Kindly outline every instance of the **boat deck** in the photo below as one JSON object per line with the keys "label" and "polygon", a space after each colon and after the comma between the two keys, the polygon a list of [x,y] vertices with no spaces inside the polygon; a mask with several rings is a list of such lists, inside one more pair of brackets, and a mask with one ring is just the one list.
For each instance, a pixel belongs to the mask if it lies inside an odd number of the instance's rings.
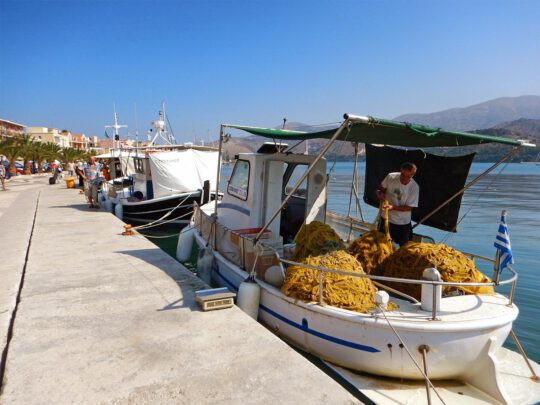
{"label": "boat deck", "polygon": [[[360,393],[366,396],[373,402],[381,405],[388,404],[428,404],[425,381],[402,380],[394,378],[375,377],[371,375],[348,370],[330,363],[326,363],[330,368],[347,381]],[[503,348],[498,351],[497,356],[499,368],[499,375],[503,388],[512,399],[514,404],[536,404],[540,402],[540,382],[532,381],[529,369],[519,354]],[[446,404],[494,404],[494,399],[472,386],[456,380],[434,380],[433,383],[438,393]],[[442,403],[435,393],[431,390],[431,398],[433,405]],[[540,372],[540,367],[533,362],[533,366],[538,374]]]}
{"label": "boat deck", "polygon": [[195,301],[195,291],[208,286],[142,236],[121,236],[123,223],[111,214],[100,210],[91,210],[77,190],[67,189],[65,183],[49,186],[47,176],[21,177],[7,182],[8,192],[0,192],[0,227],[3,235],[0,274],[0,328],[3,356],[0,363],[1,404],[76,403],[154,404],[167,403],[332,404],[360,403],[357,399],[318,368],[236,307],[215,311],[203,312]]}

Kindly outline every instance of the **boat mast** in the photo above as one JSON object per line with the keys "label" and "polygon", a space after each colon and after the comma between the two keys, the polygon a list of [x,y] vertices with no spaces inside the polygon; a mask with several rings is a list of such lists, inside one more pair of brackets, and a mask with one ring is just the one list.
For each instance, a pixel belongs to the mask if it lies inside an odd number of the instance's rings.
{"label": "boat mast", "polygon": [[112,125],[106,125],[105,128],[113,128],[114,130],[114,138],[113,149],[116,149],[120,147],[120,138],[119,129],[122,128],[128,128],[128,126],[126,125],[119,125],[118,122],[118,116],[115,108],[115,104],[113,102],[114,118],[114,124]]}

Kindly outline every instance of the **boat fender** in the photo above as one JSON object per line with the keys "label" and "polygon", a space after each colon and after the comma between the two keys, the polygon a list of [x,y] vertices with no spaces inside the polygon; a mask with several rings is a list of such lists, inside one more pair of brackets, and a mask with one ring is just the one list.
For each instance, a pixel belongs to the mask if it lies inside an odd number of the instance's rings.
{"label": "boat fender", "polygon": [[380,310],[382,311],[387,309],[387,305],[389,302],[389,294],[385,291],[379,290],[375,295],[375,302]]}
{"label": "boat fender", "polygon": [[191,255],[193,245],[195,228],[189,226],[180,231],[177,246],[176,252],[176,256],[179,261],[183,263],[189,260]]}
{"label": "boat fender", "polygon": [[199,253],[197,263],[197,276],[207,284],[210,285],[211,281],[211,275],[212,269],[214,265],[214,258],[213,251],[211,246],[207,246],[200,250]]}
{"label": "boat fender", "polygon": [[102,205],[106,211],[112,213],[113,211],[113,206],[112,201],[108,198],[103,201]]}
{"label": "boat fender", "polygon": [[283,284],[285,277],[283,267],[280,265],[275,265],[268,268],[265,272],[264,276],[264,280],[268,283],[277,288],[281,288]]}
{"label": "boat fender", "polygon": [[122,219],[123,217],[123,207],[121,203],[117,203],[114,209],[114,213],[117,218]]}
{"label": "boat fender", "polygon": [[[434,286],[429,284],[422,284],[421,291],[421,306],[422,310],[427,311],[433,311],[434,298],[433,297],[433,288],[435,288],[435,310],[440,312],[440,307],[442,296],[442,286],[438,285]],[[423,271],[422,280],[437,281],[443,281],[440,272],[435,268],[428,268]]]}
{"label": "boat fender", "polygon": [[257,321],[260,298],[260,287],[255,280],[253,276],[250,276],[240,284],[237,297],[237,305],[247,314]]}

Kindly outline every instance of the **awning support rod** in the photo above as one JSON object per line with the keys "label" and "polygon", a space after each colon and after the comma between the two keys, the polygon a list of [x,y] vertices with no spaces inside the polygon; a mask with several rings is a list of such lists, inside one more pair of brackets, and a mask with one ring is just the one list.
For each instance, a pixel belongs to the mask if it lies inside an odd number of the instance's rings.
{"label": "awning support rod", "polygon": [[474,185],[481,179],[491,172],[501,164],[508,159],[518,152],[519,148],[513,148],[510,152],[484,172],[482,173],[469,183],[441,204],[428,214],[425,216],[412,227],[413,229],[425,222],[428,219],[445,206],[451,201],[463,193],[468,189]]}
{"label": "awning support rod", "polygon": [[215,201],[214,214],[217,216],[219,189],[220,178],[221,162],[222,149],[224,132],[224,125],[220,125],[219,145],[218,154],[218,162],[217,169],[216,182]]}

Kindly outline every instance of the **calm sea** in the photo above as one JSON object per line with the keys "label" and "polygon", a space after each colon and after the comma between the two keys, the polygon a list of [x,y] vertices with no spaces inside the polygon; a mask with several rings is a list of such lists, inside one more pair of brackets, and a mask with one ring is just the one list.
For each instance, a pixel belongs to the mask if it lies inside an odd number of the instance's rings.
{"label": "calm sea", "polygon": [[[423,226],[416,228],[416,232],[433,237],[437,243],[444,243],[457,249],[492,258],[496,255],[493,243],[499,224],[502,209],[507,211],[507,222],[515,264],[512,266],[519,274],[516,291],[515,300],[520,310],[520,314],[514,325],[514,329],[528,356],[540,363],[540,306],[537,301],[537,292],[540,288],[540,166],[527,164],[509,164],[500,166],[465,192],[460,212],[460,222],[456,233],[449,233]],[[331,172],[328,205],[330,210],[346,214],[349,206],[350,183],[352,176],[353,162],[337,162]],[[351,211],[356,217],[362,216],[366,221],[372,222],[377,214],[376,209],[361,203],[362,212]],[[176,248],[176,238],[151,239],[173,256]],[[488,163],[474,163],[470,172],[469,181],[475,178],[492,165]],[[359,189],[363,194],[365,165],[359,163]],[[224,166],[222,172],[222,185],[226,184],[231,171],[231,166]],[[478,262],[479,269],[491,277],[492,273],[492,266],[481,266]],[[504,345],[516,350],[514,343],[510,337]],[[501,292],[508,292],[508,288],[500,287]],[[503,272],[502,279],[510,274]]]}

